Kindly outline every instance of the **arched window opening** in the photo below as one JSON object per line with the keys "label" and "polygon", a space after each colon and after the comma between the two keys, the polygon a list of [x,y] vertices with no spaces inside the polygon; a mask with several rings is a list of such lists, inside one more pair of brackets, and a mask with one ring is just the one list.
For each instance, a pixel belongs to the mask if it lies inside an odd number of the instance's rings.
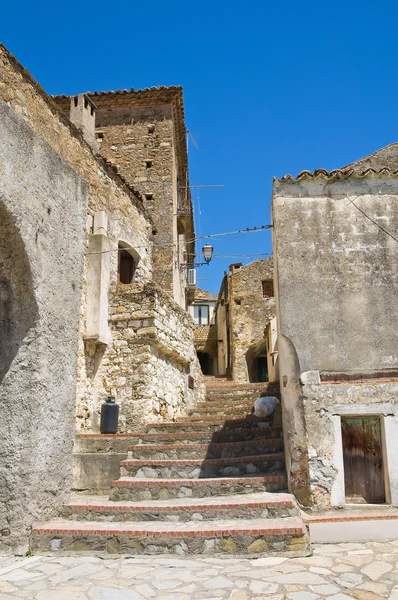
{"label": "arched window opening", "polygon": [[123,242],[119,242],[118,249],[118,274],[117,279],[118,283],[123,284],[129,284],[133,283],[135,274],[137,269],[138,262],[138,258],[135,253],[133,249]]}

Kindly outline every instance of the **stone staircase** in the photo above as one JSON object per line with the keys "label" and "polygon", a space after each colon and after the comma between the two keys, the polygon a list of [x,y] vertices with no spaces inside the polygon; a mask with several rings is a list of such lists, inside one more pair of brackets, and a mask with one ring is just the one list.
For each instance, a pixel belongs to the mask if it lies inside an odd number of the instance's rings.
{"label": "stone staircase", "polygon": [[251,413],[254,400],[266,388],[268,395],[278,395],[276,384],[235,385],[228,380],[208,379],[206,401],[195,407],[191,415],[174,422],[148,425],[145,433],[125,435],[127,458],[120,463],[120,479],[113,481],[109,498],[77,495],[64,509],[61,519],[34,527],[32,534],[32,549],[36,551],[98,551],[123,554],[250,554],[254,556],[265,553],[297,556],[309,553],[309,537],[293,496],[285,493],[286,485],[282,431],[279,425],[254,417]]}

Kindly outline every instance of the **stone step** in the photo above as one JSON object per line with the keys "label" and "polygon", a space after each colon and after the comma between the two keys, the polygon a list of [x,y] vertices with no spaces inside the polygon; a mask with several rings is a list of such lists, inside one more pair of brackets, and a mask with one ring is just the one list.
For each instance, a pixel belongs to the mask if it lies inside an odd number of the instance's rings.
{"label": "stone step", "polygon": [[207,393],[215,391],[222,390],[235,392],[244,391],[253,391],[262,390],[279,389],[279,382],[265,382],[245,383],[241,384],[231,381],[222,383],[216,382],[206,382],[206,389]]}
{"label": "stone step", "polygon": [[215,413],[196,415],[186,416],[177,418],[175,422],[178,423],[195,423],[199,422],[208,423],[222,423],[226,421],[229,423],[232,420],[236,420],[240,421],[249,419],[250,421],[255,423],[260,422],[267,421],[267,419],[256,417],[250,413],[250,409],[246,408],[231,410],[224,410]]}
{"label": "stone step", "polygon": [[123,477],[112,482],[110,499],[114,501],[127,500],[131,501],[164,500],[174,498],[221,496],[268,491],[269,492],[277,492],[284,491],[286,486],[285,473],[268,475],[237,477],[191,479],[159,479]]}
{"label": "stone step", "polygon": [[278,384],[266,384],[254,384],[238,386],[223,385],[223,386],[212,385],[206,388],[206,397],[212,397],[219,395],[223,397],[227,396],[234,397],[244,396],[251,397],[255,395],[265,394],[270,395],[275,395],[279,393],[280,389]]}
{"label": "stone step", "polygon": [[78,551],[90,554],[98,551],[113,554],[175,554],[179,555],[190,554],[249,554],[253,556],[260,554],[291,556],[303,556],[309,552],[309,543],[305,525],[299,516],[282,519],[269,519],[231,520],[216,524],[207,522],[189,523],[139,523],[117,522],[109,523],[103,522],[58,520],[42,525],[34,526],[31,541],[32,549],[37,552],[60,551],[67,552]]}
{"label": "stone step", "polygon": [[145,460],[129,459],[121,461],[121,476],[127,476],[141,478],[157,478],[190,479],[216,477],[237,477],[254,474],[280,472],[284,465],[284,453],[279,453],[231,458],[209,459],[181,459],[161,460],[157,459]]}
{"label": "stone step", "polygon": [[186,420],[180,420],[173,422],[153,423],[147,425],[147,433],[166,432],[181,429],[185,431],[190,431],[207,430],[211,432],[219,431],[221,429],[225,430],[230,429],[250,428],[261,423],[265,423],[264,428],[267,428],[268,423],[263,420],[265,419],[249,415],[251,416],[228,420],[221,418],[211,417],[207,420],[203,419],[195,420],[195,418],[186,418]]}
{"label": "stone step", "polygon": [[265,428],[255,427],[249,427],[234,429],[225,429],[215,430],[208,427],[202,429],[187,431],[185,427],[181,427],[174,431],[169,429],[165,432],[147,433],[138,433],[130,435],[130,440],[134,439],[138,442],[144,444],[172,442],[186,444],[193,442],[208,443],[223,443],[243,441],[248,441],[260,438],[265,439],[280,437],[282,432],[280,426],[270,427]]}
{"label": "stone step", "polygon": [[250,412],[254,405],[254,401],[250,399],[251,400],[245,400],[241,399],[238,401],[233,402],[231,401],[206,401],[199,403],[196,407],[191,410],[189,414],[193,416],[195,412],[201,412],[205,411],[210,413],[209,414],[215,413],[218,411],[222,411],[227,412],[231,410],[241,410]]}
{"label": "stone step", "polygon": [[235,401],[228,400],[207,401],[207,400],[200,403],[190,411],[190,415],[193,415],[195,412],[204,411],[211,413],[214,413],[218,411],[243,410],[251,409],[254,405],[254,403],[251,399],[247,400],[244,399],[240,399]]}
{"label": "stone step", "polygon": [[194,458],[198,459],[203,458],[229,458],[241,456],[256,455],[267,453],[279,452],[283,450],[283,439],[280,437],[265,439],[261,438],[248,441],[204,444],[197,444],[193,443],[187,444],[140,444],[129,446],[128,451],[128,457],[132,458],[145,460],[152,459],[175,459]]}
{"label": "stone step", "polygon": [[262,389],[257,390],[243,390],[236,392],[235,391],[219,390],[206,393],[206,398],[205,402],[210,402],[215,401],[219,402],[223,401],[230,402],[235,402],[239,400],[249,401],[249,400],[253,401],[257,398],[261,396],[262,394],[270,396],[278,395],[278,391],[267,392],[269,391]]}
{"label": "stone step", "polygon": [[170,501],[122,502],[113,502],[104,497],[78,496],[69,503],[64,506],[62,516],[75,521],[79,520],[92,521],[142,521],[197,522],[205,520],[212,521],[229,519],[270,518],[283,518],[299,514],[293,495],[263,492],[238,496],[231,496],[204,498],[194,498],[174,499]]}

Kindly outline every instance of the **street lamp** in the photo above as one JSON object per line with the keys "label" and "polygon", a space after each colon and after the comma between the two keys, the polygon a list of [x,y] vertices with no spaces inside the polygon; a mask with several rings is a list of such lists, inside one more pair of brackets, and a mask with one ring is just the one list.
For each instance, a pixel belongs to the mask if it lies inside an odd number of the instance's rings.
{"label": "street lamp", "polygon": [[212,258],[213,250],[213,248],[208,242],[202,249],[203,254],[206,264],[209,264]]}
{"label": "street lamp", "polygon": [[184,263],[180,264],[180,267],[185,268],[191,269],[205,265],[209,265],[211,261],[213,252],[213,247],[208,243],[207,242],[202,249],[203,256],[205,262],[200,262],[198,263],[194,262]]}

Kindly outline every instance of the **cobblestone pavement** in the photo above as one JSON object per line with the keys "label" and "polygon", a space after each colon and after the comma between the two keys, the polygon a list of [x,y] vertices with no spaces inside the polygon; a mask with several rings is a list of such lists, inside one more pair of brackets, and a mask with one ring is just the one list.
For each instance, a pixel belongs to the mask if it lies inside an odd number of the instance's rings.
{"label": "cobblestone pavement", "polygon": [[340,600],[378,600],[384,598],[398,600],[398,540],[389,542],[347,543],[332,545],[314,545],[313,556],[306,558],[288,559],[279,557],[252,558],[213,558],[153,557],[115,558],[92,556],[35,556],[28,558],[0,558],[0,600],[23,598],[30,600],[197,600],[201,599],[266,600],[315,600],[319,599]]}

